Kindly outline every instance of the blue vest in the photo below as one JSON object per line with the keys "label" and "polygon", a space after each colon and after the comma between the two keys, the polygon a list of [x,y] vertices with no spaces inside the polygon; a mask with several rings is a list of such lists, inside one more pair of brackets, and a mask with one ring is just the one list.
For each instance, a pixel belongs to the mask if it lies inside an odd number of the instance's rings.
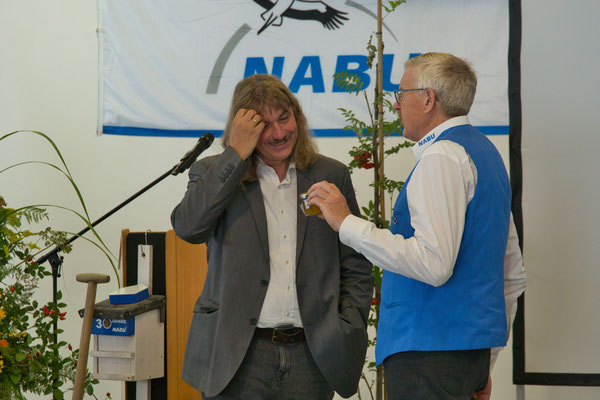
{"label": "blue vest", "polygon": [[[387,356],[403,351],[433,351],[479,349],[506,345],[507,335],[503,274],[510,215],[511,195],[508,177],[502,160],[494,145],[479,131],[470,125],[462,125],[445,130],[436,140],[450,140],[462,146],[472,159],[477,169],[477,183],[474,196],[467,207],[464,231],[452,276],[444,285],[437,287],[387,271],[383,275],[380,316],[377,334],[376,356],[377,364],[382,363]],[[405,194],[412,175],[412,171],[395,203],[390,231],[408,238],[415,236]]]}

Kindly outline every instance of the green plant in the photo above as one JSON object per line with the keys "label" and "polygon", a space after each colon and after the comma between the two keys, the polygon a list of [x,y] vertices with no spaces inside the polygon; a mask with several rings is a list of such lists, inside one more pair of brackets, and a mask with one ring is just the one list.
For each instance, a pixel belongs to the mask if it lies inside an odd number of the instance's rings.
{"label": "green plant", "polygon": [[[71,211],[91,227],[83,199],[57,147],[49,137],[40,132],[32,132],[47,140],[53,147],[61,160],[63,168],[46,162],[28,161],[9,166],[0,170],[0,174],[10,169],[29,163],[38,163],[57,169],[65,175],[72,185],[83,207],[85,216],[77,212],[64,207],[48,205],[27,205],[11,209],[0,194],[0,399],[26,399],[25,393],[50,395],[57,400],[62,400],[66,391],[71,390],[67,383],[74,380],[78,351],[65,341],[54,341],[55,336],[64,333],[62,329],[53,329],[57,322],[66,319],[65,303],[61,302],[62,292],[57,292],[57,302],[40,303],[33,298],[41,280],[52,274],[34,260],[37,256],[51,247],[58,246],[62,252],[67,253],[71,250],[68,238],[71,233],[50,228],[34,229],[41,223],[50,219],[46,208],[55,207]],[[84,238],[100,249],[107,257],[116,271],[112,256],[96,232],[92,229],[97,241]],[[91,379],[88,371],[86,378],[86,392],[95,398],[92,387],[99,381]],[[0,142],[15,134],[28,131],[18,131],[0,137]]]}
{"label": "green plant", "polygon": [[[381,75],[383,50],[382,33],[382,20],[406,0],[389,1],[384,5],[378,0],[378,12],[377,47],[373,43],[373,34],[371,34],[367,43],[367,62],[369,69],[373,69],[373,62],[377,59],[376,70],[377,79],[372,104],[364,88],[364,83],[359,75],[345,70],[334,74],[334,84],[347,93],[364,96],[369,118],[366,122],[358,118],[353,110],[338,108],[344,117],[347,124],[343,129],[353,131],[359,142],[350,149],[349,154],[352,158],[348,165],[351,173],[356,169],[373,169],[373,180],[370,184],[373,189],[373,199],[365,206],[361,207],[363,218],[372,222],[379,228],[389,228],[390,224],[385,215],[385,198],[388,197],[391,211],[393,195],[401,190],[404,182],[391,179],[385,175],[384,160],[388,156],[398,154],[401,149],[411,147],[413,143],[404,141],[385,149],[385,140],[388,136],[401,134],[402,122],[398,117],[389,98],[391,93],[382,92]],[[383,396],[383,370],[367,357],[366,368],[375,378],[368,377],[364,372],[362,378],[368,388],[371,399],[381,400]],[[381,291],[382,269],[374,264],[373,269],[375,292],[368,321],[368,325],[376,329],[379,321],[379,312]],[[383,116],[387,113],[396,117],[387,122]],[[375,346],[377,337],[369,339],[369,346]],[[382,8],[388,13],[382,17]],[[359,388],[358,397],[362,398]]]}

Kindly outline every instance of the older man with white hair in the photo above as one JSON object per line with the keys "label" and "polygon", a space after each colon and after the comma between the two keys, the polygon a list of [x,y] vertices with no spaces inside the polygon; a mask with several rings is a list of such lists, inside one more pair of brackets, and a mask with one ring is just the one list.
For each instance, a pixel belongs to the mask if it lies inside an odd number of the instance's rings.
{"label": "older man with white hair", "polygon": [[506,344],[518,297],[525,289],[526,277],[515,227],[511,214],[511,191],[505,166],[495,146],[478,130],[470,124],[467,116],[474,99],[477,82],[475,72],[466,61],[447,53],[427,53],[407,61],[394,107],[402,118],[405,138],[417,142],[413,149],[417,161],[396,201],[389,230],[376,228],[373,224],[351,215],[339,190],[327,182],[319,182],[309,189],[308,203],[319,205],[330,227],[339,232],[341,241],[366,256],[370,261],[384,269],[376,354],[378,364],[383,363],[388,399],[490,399],[491,389],[490,368],[500,348]]}

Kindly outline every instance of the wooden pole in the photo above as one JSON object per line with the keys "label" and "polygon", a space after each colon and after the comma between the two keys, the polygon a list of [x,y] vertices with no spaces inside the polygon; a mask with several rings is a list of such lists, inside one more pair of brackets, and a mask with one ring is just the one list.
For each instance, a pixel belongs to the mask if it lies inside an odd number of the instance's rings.
{"label": "wooden pole", "polygon": [[[383,53],[384,47],[382,37],[382,4],[381,0],[378,0],[377,8],[377,81],[377,98],[380,99],[383,93],[382,85]],[[378,174],[381,181],[384,177],[384,140],[383,121],[384,119],[383,102],[379,100],[378,107],[378,151],[379,159]],[[379,186],[379,208],[381,221],[385,221],[385,201],[384,188]]]}
{"label": "wooden pole", "polygon": [[[377,112],[377,143],[378,145],[376,150],[378,154],[377,176],[379,181],[383,180],[384,176],[384,144],[383,121],[383,103],[381,99],[383,91],[382,86],[382,70],[383,52],[382,29],[382,1],[378,0],[377,5],[377,69],[376,86]],[[376,197],[378,204],[376,207],[379,211],[379,220],[382,224],[385,220],[385,203],[384,188],[380,186],[376,188],[378,192]],[[381,365],[376,369],[376,400],[383,400],[383,369]],[[376,288],[376,295],[380,298],[380,288]]]}
{"label": "wooden pole", "polygon": [[83,398],[89,348],[95,301],[97,284],[100,283],[106,283],[110,281],[110,277],[107,275],[91,273],[85,273],[76,275],[77,282],[87,283],[87,289],[82,327],[76,373],[72,399],[75,400],[82,400]]}

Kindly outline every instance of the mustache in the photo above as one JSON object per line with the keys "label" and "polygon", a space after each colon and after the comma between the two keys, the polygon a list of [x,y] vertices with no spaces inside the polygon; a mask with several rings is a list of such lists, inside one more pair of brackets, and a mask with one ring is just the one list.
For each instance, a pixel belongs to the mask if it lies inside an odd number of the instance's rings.
{"label": "mustache", "polygon": [[286,142],[289,140],[290,136],[289,134],[286,134],[283,138],[279,139],[274,139],[276,138],[271,139],[271,143],[275,145],[281,144]]}

